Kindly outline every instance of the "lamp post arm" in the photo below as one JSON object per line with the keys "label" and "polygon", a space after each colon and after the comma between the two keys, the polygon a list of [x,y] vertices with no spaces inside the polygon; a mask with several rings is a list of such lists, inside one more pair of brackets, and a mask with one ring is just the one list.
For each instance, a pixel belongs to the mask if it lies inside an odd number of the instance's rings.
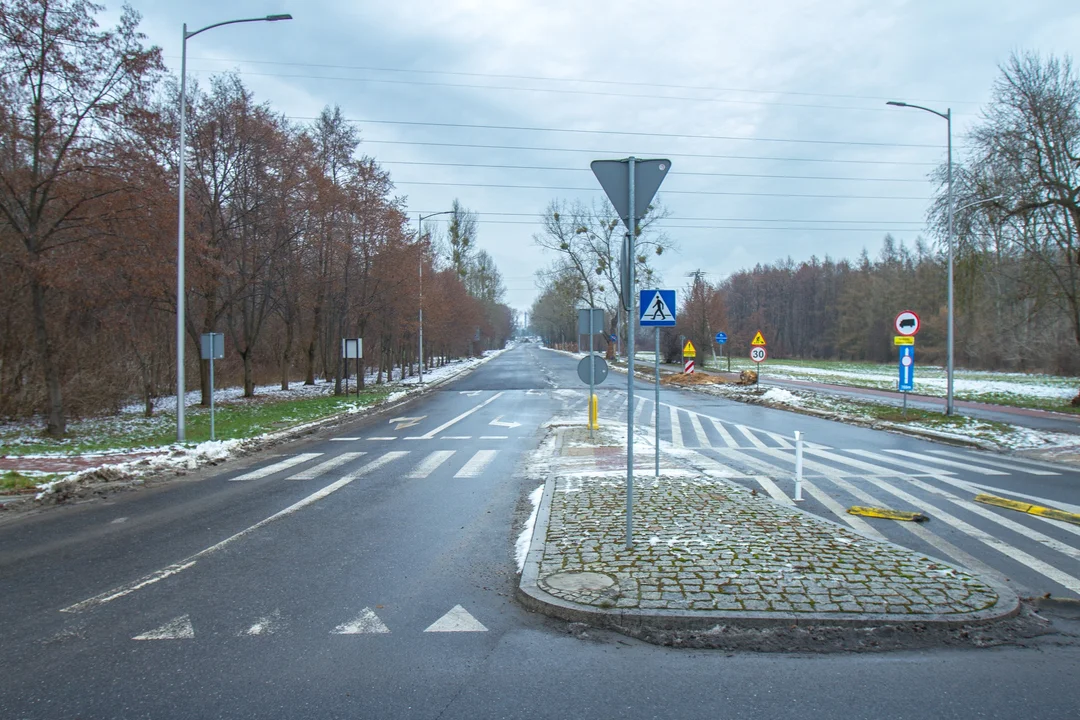
{"label": "lamp post arm", "polygon": [[900,107],[906,107],[918,109],[935,114],[945,120],[950,121],[951,112],[942,113],[942,112],[923,106],[909,103],[896,101],[889,101],[885,104]]}
{"label": "lamp post arm", "polygon": [[282,15],[270,15],[262,17],[254,18],[237,19],[219,22],[204,27],[198,30],[191,32],[185,30],[184,37],[185,40],[195,36],[205,31],[222,26],[233,24],[257,22],[271,22],[285,20],[291,20],[292,16],[287,13]]}

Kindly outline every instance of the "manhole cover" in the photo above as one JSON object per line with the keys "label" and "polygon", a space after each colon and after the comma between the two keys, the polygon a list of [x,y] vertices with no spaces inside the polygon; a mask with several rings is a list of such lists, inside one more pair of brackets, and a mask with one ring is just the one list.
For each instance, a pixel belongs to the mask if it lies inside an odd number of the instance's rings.
{"label": "manhole cover", "polygon": [[552,575],[544,579],[545,583],[554,589],[577,592],[588,591],[601,591],[612,587],[615,583],[614,579],[606,575],[592,572],[566,572]]}

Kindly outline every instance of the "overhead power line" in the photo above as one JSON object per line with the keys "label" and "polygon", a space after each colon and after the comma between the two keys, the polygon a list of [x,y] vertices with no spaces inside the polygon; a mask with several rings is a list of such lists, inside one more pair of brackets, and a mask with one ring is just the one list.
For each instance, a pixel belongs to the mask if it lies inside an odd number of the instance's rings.
{"label": "overhead power line", "polygon": [[[807,219],[773,218],[710,217],[695,217],[669,216],[662,219],[666,221],[714,222],[788,223],[831,224],[865,224],[876,223],[893,226],[900,225],[916,225],[921,227],[926,224],[921,221],[904,221],[875,219],[867,220],[835,219]],[[502,212],[470,211],[482,218],[487,216],[508,217],[523,217],[540,219],[544,213],[530,212]],[[418,212],[423,215],[432,214],[435,210],[412,210],[411,212]],[[449,222],[452,218],[442,217],[436,220],[442,222]]]}

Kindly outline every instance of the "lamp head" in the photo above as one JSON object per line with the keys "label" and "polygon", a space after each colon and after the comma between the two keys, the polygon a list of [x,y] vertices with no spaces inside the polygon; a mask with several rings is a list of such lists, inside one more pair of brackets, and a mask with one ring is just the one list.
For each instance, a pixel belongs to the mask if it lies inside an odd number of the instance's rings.
{"label": "lamp head", "polygon": [[899,101],[887,101],[886,105],[901,107],[907,107],[908,105],[907,103]]}
{"label": "lamp head", "polygon": [[292,20],[294,18],[289,14],[276,14],[274,15],[269,15],[264,19],[269,22],[288,20]]}

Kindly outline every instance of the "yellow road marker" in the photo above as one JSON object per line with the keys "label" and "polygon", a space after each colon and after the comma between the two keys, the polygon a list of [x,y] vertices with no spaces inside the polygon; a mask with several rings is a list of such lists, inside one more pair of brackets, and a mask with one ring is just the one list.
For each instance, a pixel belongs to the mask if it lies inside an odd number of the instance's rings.
{"label": "yellow road marker", "polygon": [[1016,511],[1065,522],[1080,525],[1080,514],[1072,513],[1059,509],[1040,506],[1020,501],[1012,500],[986,494],[978,494],[975,498],[976,502],[1014,510]]}
{"label": "yellow road marker", "polygon": [[921,513],[904,511],[900,511],[884,508],[878,508],[862,506],[852,506],[847,509],[847,514],[901,521],[922,522],[926,522],[929,518]]}

